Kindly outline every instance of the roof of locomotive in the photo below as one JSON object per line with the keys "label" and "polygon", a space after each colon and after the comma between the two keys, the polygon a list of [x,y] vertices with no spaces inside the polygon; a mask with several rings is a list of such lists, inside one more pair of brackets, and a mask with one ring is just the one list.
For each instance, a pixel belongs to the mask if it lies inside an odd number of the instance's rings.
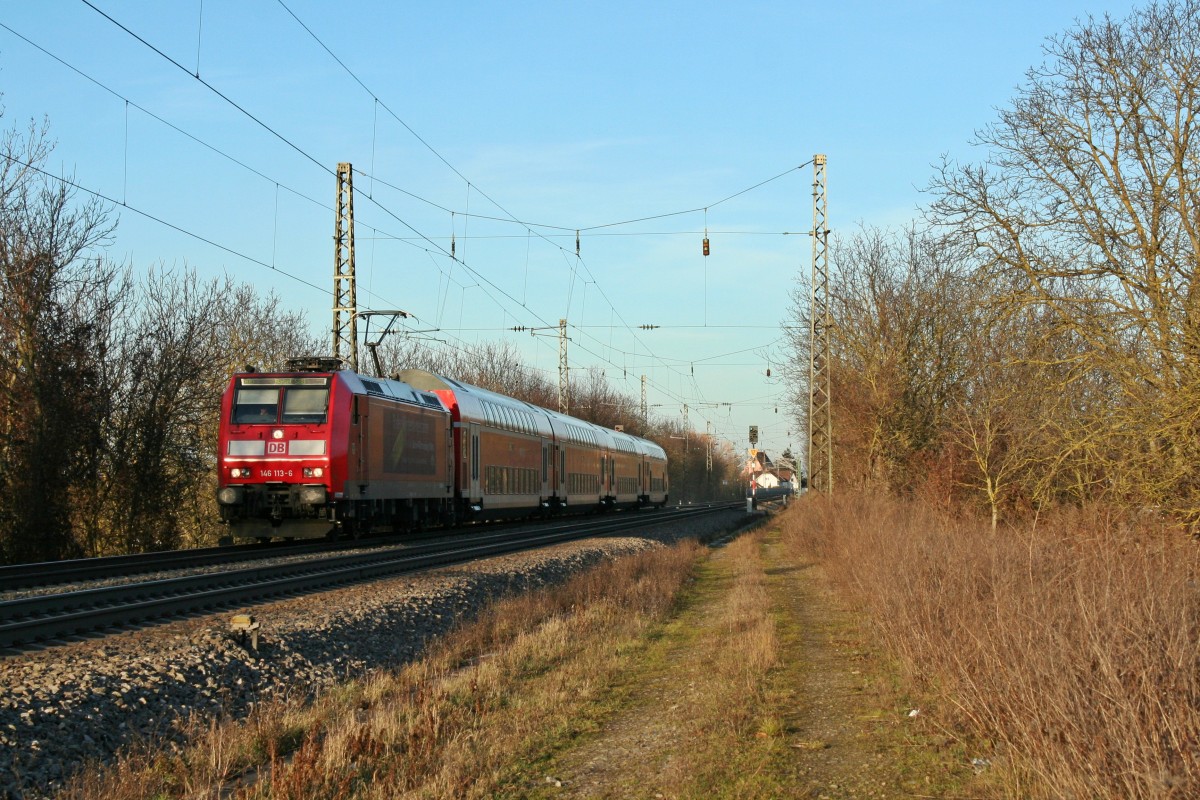
{"label": "roof of locomotive", "polygon": [[327,378],[345,384],[353,394],[364,394],[388,398],[400,402],[424,406],[444,412],[448,410],[442,399],[431,391],[417,388],[407,382],[399,380],[366,376],[347,369],[328,371],[289,370],[281,371],[236,373],[232,376],[231,385],[236,385],[239,380],[246,378],[264,380],[300,378]]}
{"label": "roof of locomotive", "polygon": [[342,377],[348,385],[355,389],[355,394],[365,394],[391,398],[403,402],[414,403],[443,411],[448,410],[443,400],[431,391],[420,389],[405,381],[392,378],[378,378],[359,374],[349,370],[342,370],[335,374]]}

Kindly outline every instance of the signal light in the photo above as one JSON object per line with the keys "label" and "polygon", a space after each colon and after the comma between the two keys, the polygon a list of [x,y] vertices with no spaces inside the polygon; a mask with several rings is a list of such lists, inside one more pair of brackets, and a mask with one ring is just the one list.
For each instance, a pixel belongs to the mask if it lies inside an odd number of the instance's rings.
{"label": "signal light", "polygon": [[709,238],[705,237],[702,243],[702,253],[705,257],[710,255],[710,245]]}

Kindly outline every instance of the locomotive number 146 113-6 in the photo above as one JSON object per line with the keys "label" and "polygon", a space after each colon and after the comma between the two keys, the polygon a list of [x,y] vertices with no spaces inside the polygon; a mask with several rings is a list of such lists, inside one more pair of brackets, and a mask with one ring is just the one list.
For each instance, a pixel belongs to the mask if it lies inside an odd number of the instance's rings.
{"label": "locomotive number 146 113-6", "polygon": [[277,469],[265,468],[260,470],[259,477],[267,479],[272,478],[290,478],[295,476],[295,469]]}

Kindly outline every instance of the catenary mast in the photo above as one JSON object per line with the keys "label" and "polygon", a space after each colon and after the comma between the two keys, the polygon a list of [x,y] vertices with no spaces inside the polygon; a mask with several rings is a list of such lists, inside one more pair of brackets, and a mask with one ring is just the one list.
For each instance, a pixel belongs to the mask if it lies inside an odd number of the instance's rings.
{"label": "catenary mast", "polygon": [[831,314],[829,304],[828,245],[828,227],[826,201],[826,155],[817,153],[814,158],[811,296],[810,315],[810,367],[808,423],[809,427],[809,450],[808,455],[809,487],[827,494],[832,491],[833,481],[830,352]]}
{"label": "catenary mast", "polygon": [[347,162],[338,163],[335,203],[335,261],[333,323],[332,329],[334,358],[347,360],[352,370],[358,371],[357,327],[355,272],[352,166]]}

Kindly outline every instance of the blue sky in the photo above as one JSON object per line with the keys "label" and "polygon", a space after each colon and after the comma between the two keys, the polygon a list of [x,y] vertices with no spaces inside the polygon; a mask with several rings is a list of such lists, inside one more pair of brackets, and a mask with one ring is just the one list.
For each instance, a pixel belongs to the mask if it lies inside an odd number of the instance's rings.
{"label": "blue sky", "polygon": [[[506,330],[569,321],[571,367],[598,367],[621,390],[636,398],[645,373],[654,414],[677,417],[688,403],[690,423],[744,449],[749,425],[758,424],[767,451],[803,450],[804,435],[786,413],[778,366],[781,330],[796,275],[811,268],[812,154],[826,153],[829,223],[836,233],[860,225],[903,225],[914,217],[934,163],[944,154],[971,160],[970,137],[1008,103],[1028,68],[1041,62],[1043,40],[1090,14],[1125,16],[1132,4],[1094,0],[1017,2],[479,3],[317,2],[313,0],[107,0],[3,1],[0,11],[0,88],[7,126],[47,117],[57,144],[50,168],[113,200],[121,224],[108,256],[137,269],[186,265],[209,277],[224,274],[278,292],[288,308],[306,311],[314,332],[328,338],[333,277],[333,171],[341,160],[354,164],[359,307],[413,312],[412,329],[440,328],[432,347],[508,339],[556,381],[557,340]],[[700,255],[706,227],[712,255]]]}

